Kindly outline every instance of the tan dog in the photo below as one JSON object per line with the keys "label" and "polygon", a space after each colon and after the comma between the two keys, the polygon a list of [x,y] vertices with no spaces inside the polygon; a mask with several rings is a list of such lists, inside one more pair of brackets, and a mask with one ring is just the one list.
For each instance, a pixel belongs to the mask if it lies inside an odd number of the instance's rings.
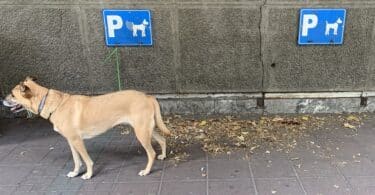
{"label": "tan dog", "polygon": [[105,132],[109,129],[119,124],[128,124],[132,126],[135,132],[137,138],[147,152],[148,160],[146,168],[140,171],[138,175],[143,176],[149,174],[156,154],[151,144],[151,139],[154,138],[160,145],[163,153],[157,157],[161,160],[166,157],[166,139],[153,130],[156,125],[164,133],[169,136],[170,132],[163,122],[161,117],[159,104],[155,98],[138,91],[130,90],[122,91],[99,96],[90,97],[81,95],[72,95],[55,90],[46,88],[41,86],[36,83],[34,78],[28,77],[22,82],[13,88],[11,94],[7,96],[3,103],[5,106],[12,107],[11,110],[16,112],[25,109],[41,116],[42,118],[47,119],[52,123],[55,130],[67,139],[72,152],[74,163],[74,170],[67,174],[68,178],[78,176],[82,158],[87,168],[87,172],[80,177],[83,179],[88,179],[92,177],[93,171],[93,162],[88,154],[84,144],[83,139],[89,139]]}

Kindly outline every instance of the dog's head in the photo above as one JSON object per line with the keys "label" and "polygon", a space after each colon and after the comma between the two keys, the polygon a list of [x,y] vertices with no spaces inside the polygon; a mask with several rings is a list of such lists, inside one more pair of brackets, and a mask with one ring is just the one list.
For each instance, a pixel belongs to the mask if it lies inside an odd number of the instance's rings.
{"label": "dog's head", "polygon": [[145,27],[146,26],[149,24],[147,20],[145,18],[142,23]]}
{"label": "dog's head", "polygon": [[339,17],[336,22],[337,24],[341,24],[342,22],[342,21]]}
{"label": "dog's head", "polygon": [[25,80],[21,82],[17,85],[11,90],[11,94],[7,95],[5,99],[3,101],[3,105],[11,108],[11,111],[16,113],[26,109],[27,110],[31,112],[36,113],[38,112],[38,102],[41,100],[38,100],[37,95],[34,87],[38,85],[35,82],[36,78],[28,76]]}

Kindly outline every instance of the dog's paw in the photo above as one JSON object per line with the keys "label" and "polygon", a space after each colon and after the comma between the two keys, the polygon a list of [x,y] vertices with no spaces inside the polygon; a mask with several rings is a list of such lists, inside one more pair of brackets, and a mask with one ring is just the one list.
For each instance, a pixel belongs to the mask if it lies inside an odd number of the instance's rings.
{"label": "dog's paw", "polygon": [[73,178],[71,177],[76,177],[79,173],[78,172],[74,172],[72,171],[68,173],[67,176],[68,177]]}
{"label": "dog's paw", "polygon": [[87,180],[91,178],[93,176],[90,174],[86,173],[80,177],[83,178],[81,179]]}
{"label": "dog's paw", "polygon": [[140,176],[144,176],[149,174],[149,170],[148,173],[146,170],[142,170],[137,174]]}
{"label": "dog's paw", "polygon": [[165,155],[161,154],[157,156],[157,159],[162,160],[163,160],[167,157]]}

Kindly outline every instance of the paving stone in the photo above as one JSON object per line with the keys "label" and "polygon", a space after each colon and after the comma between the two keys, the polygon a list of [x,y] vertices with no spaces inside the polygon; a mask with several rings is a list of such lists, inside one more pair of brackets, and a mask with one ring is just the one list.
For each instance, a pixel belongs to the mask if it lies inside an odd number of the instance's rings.
{"label": "paving stone", "polygon": [[11,194],[16,195],[39,195],[44,193],[42,192],[37,192],[23,191],[16,191]]}
{"label": "paving stone", "polygon": [[180,162],[176,164],[177,163],[171,162],[167,162],[167,164],[165,168],[164,178],[162,178],[166,181],[179,181],[200,180],[205,180],[207,176],[207,168],[206,164],[208,164],[204,161],[187,161],[185,162]]}
{"label": "paving stone", "polygon": [[351,194],[350,188],[342,177],[320,177],[316,178],[302,178],[301,181],[304,187],[304,188],[308,194],[343,194],[341,195],[347,194]]}
{"label": "paving stone", "polygon": [[95,162],[97,164],[120,164],[125,161],[129,160],[127,157],[129,156],[130,148],[131,147],[124,145],[121,144],[117,145],[109,145],[104,148],[99,155]]}
{"label": "paving stone", "polygon": [[346,176],[348,177],[353,176],[375,176],[375,163],[370,160],[366,158],[360,158],[356,163],[352,158],[351,161],[345,161],[348,163],[342,166],[339,166],[339,170]]}
{"label": "paving stone", "polygon": [[353,194],[358,194],[371,195],[375,193],[375,177],[349,177],[348,180],[352,188]]}
{"label": "paving stone", "polygon": [[220,195],[227,195],[231,194],[240,195],[248,195],[255,194],[255,190],[253,185],[249,178],[248,180],[230,181],[209,181],[209,183],[208,190],[209,194]]}
{"label": "paving stone", "polygon": [[3,159],[11,153],[11,151],[17,146],[10,146],[6,147],[2,147],[0,150],[0,164],[2,160]]}
{"label": "paving stone", "polygon": [[18,185],[15,191],[16,192],[30,192],[33,186],[34,185],[29,185],[21,184],[23,185]]}
{"label": "paving stone", "polygon": [[117,182],[124,183],[136,183],[136,182],[140,183],[155,182],[160,181],[162,173],[163,166],[163,162],[156,160],[155,161],[151,170],[150,174],[146,176],[139,176],[138,173],[146,167],[147,161],[142,162],[138,162],[130,161],[124,164],[121,170],[118,171],[120,171]]}
{"label": "paving stone", "polygon": [[66,177],[66,174],[60,174],[59,176],[54,179],[52,183],[48,186],[47,191],[78,191],[81,187],[85,181],[78,177],[74,178],[70,178]]}
{"label": "paving stone", "polygon": [[303,190],[296,179],[255,179],[256,186],[258,191],[258,194],[282,194],[297,195],[304,194]]}
{"label": "paving stone", "polygon": [[336,168],[332,163],[331,161],[327,160],[303,160],[299,162],[294,163],[296,164],[295,169],[297,173],[300,177],[318,177],[325,176],[323,177],[334,176],[339,176],[339,174],[336,169]]}
{"label": "paving stone", "polygon": [[195,195],[205,195],[207,190],[207,187],[206,182],[165,182],[164,184],[163,182],[161,189],[161,193],[159,194],[168,195],[184,194]]}
{"label": "paving stone", "polygon": [[28,148],[20,146],[17,146],[16,148],[9,153],[9,155],[4,158],[1,162],[2,163],[9,163],[11,164],[18,163],[16,164],[20,163],[24,164],[25,163],[38,163],[42,160],[43,160],[46,155],[50,152],[50,150],[47,146],[47,148]]}
{"label": "paving stone", "polygon": [[[76,194],[81,195],[110,195],[115,194],[111,191],[81,191],[83,192],[79,192]],[[68,195],[69,193],[70,192],[65,193]]]}
{"label": "paving stone", "polygon": [[1,174],[0,181],[0,185],[17,185],[23,181],[28,174],[32,171],[33,167],[31,166],[0,166],[0,176]]}
{"label": "paving stone", "polygon": [[216,161],[209,161],[208,164],[208,169],[209,173],[208,177],[210,180],[213,179],[229,179],[250,178],[251,176],[249,168],[249,162],[244,160],[229,160],[231,161],[225,160],[218,160]]}
{"label": "paving stone", "polygon": [[87,151],[89,154],[94,153],[98,153],[102,152],[106,145],[108,145],[110,143],[109,138],[103,138],[106,140],[85,140],[85,144]]}
{"label": "paving stone", "polygon": [[340,160],[346,160],[344,161],[354,160],[353,157],[353,155],[362,154],[362,155],[366,153],[365,147],[358,143],[351,141],[346,141],[342,142],[339,142],[334,146],[339,147],[339,151],[336,151],[335,153],[335,157]]}
{"label": "paving stone", "polygon": [[122,164],[112,164],[109,160],[109,163],[107,164],[94,164],[94,175],[89,181],[89,182],[100,183],[114,183],[121,169]]}
{"label": "paving stone", "polygon": [[88,192],[104,192],[109,192],[113,190],[114,183],[110,183],[94,182],[93,183],[91,179],[89,182],[86,182],[81,186],[80,191],[79,193]]}
{"label": "paving stone", "polygon": [[48,154],[39,162],[40,164],[53,166],[57,168],[63,168],[68,161],[72,161],[72,155],[70,149],[65,148],[60,146],[54,146],[54,149],[48,152]]}
{"label": "paving stone", "polygon": [[9,185],[11,186],[7,185],[3,186],[5,185],[0,185],[0,194],[9,195],[16,190],[17,186],[15,185]]}
{"label": "paving stone", "polygon": [[[141,146],[132,146],[130,147],[124,147],[123,150],[121,150],[122,155],[120,154],[124,160],[134,162],[146,162],[147,160],[147,155],[143,147]],[[157,152],[156,149],[155,151]]]}
{"label": "paving stone", "polygon": [[60,139],[59,138],[60,135],[56,135],[31,135],[23,142],[20,145],[23,147],[29,148],[30,147],[35,147],[48,148],[52,147],[57,144],[57,143]]}
{"label": "paving stone", "polygon": [[[134,135],[134,133],[129,132],[129,134],[127,135],[118,135],[111,137],[111,143],[108,145],[125,146],[132,145],[132,144],[135,140],[136,139]],[[131,129],[130,131],[132,131]]]}
{"label": "paving stone", "polygon": [[36,177],[34,182],[24,182],[27,183],[35,183],[31,185],[33,186],[32,187],[31,192],[36,192],[47,191],[50,185],[55,179],[57,177]]}
{"label": "paving stone", "polygon": [[265,158],[251,158],[250,163],[254,177],[255,178],[288,178],[295,177],[295,175],[291,162],[289,161],[287,157],[276,155],[278,156],[272,156]]}
{"label": "paving stone", "polygon": [[123,194],[132,195],[143,195],[147,194],[148,195],[154,195],[158,194],[159,186],[160,183],[158,182],[153,182],[151,183],[146,183],[148,184],[142,183],[121,183],[115,184],[114,189],[114,191],[110,194],[119,195],[125,195]]}
{"label": "paving stone", "polygon": [[33,133],[33,127],[37,122],[28,123],[28,120],[24,119],[3,119],[1,123],[2,128],[1,132],[2,136],[15,136],[20,137],[18,136],[23,136],[27,137]]}
{"label": "paving stone", "polygon": [[6,136],[2,135],[1,137],[0,135],[0,151],[5,150],[9,151],[13,149],[17,146],[21,144],[28,137],[22,136]]}
{"label": "paving stone", "polygon": [[36,165],[28,176],[27,178],[31,178],[28,180],[32,181],[31,180],[35,181],[34,177],[55,177],[64,169],[51,165]]}

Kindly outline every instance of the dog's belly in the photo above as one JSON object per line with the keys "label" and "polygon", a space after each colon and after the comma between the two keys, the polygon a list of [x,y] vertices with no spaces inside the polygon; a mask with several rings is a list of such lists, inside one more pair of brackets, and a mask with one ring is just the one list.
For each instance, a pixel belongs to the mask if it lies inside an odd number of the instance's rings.
{"label": "dog's belly", "polygon": [[110,125],[109,127],[107,126],[108,127],[100,126],[91,126],[91,127],[83,129],[80,132],[80,136],[84,139],[90,139],[104,133],[108,130],[110,129]]}
{"label": "dog's belly", "polygon": [[126,124],[131,125],[130,120],[125,117],[118,120],[114,121],[110,123],[98,123],[95,125],[91,125],[91,127],[84,129],[86,130],[81,131],[81,137],[84,139],[90,139],[104,133],[112,128],[117,125],[122,124]]}
{"label": "dog's belly", "polygon": [[109,128],[107,129],[99,129],[95,128],[93,129],[84,131],[80,131],[82,132],[80,133],[82,138],[85,139],[90,139],[106,132]]}

